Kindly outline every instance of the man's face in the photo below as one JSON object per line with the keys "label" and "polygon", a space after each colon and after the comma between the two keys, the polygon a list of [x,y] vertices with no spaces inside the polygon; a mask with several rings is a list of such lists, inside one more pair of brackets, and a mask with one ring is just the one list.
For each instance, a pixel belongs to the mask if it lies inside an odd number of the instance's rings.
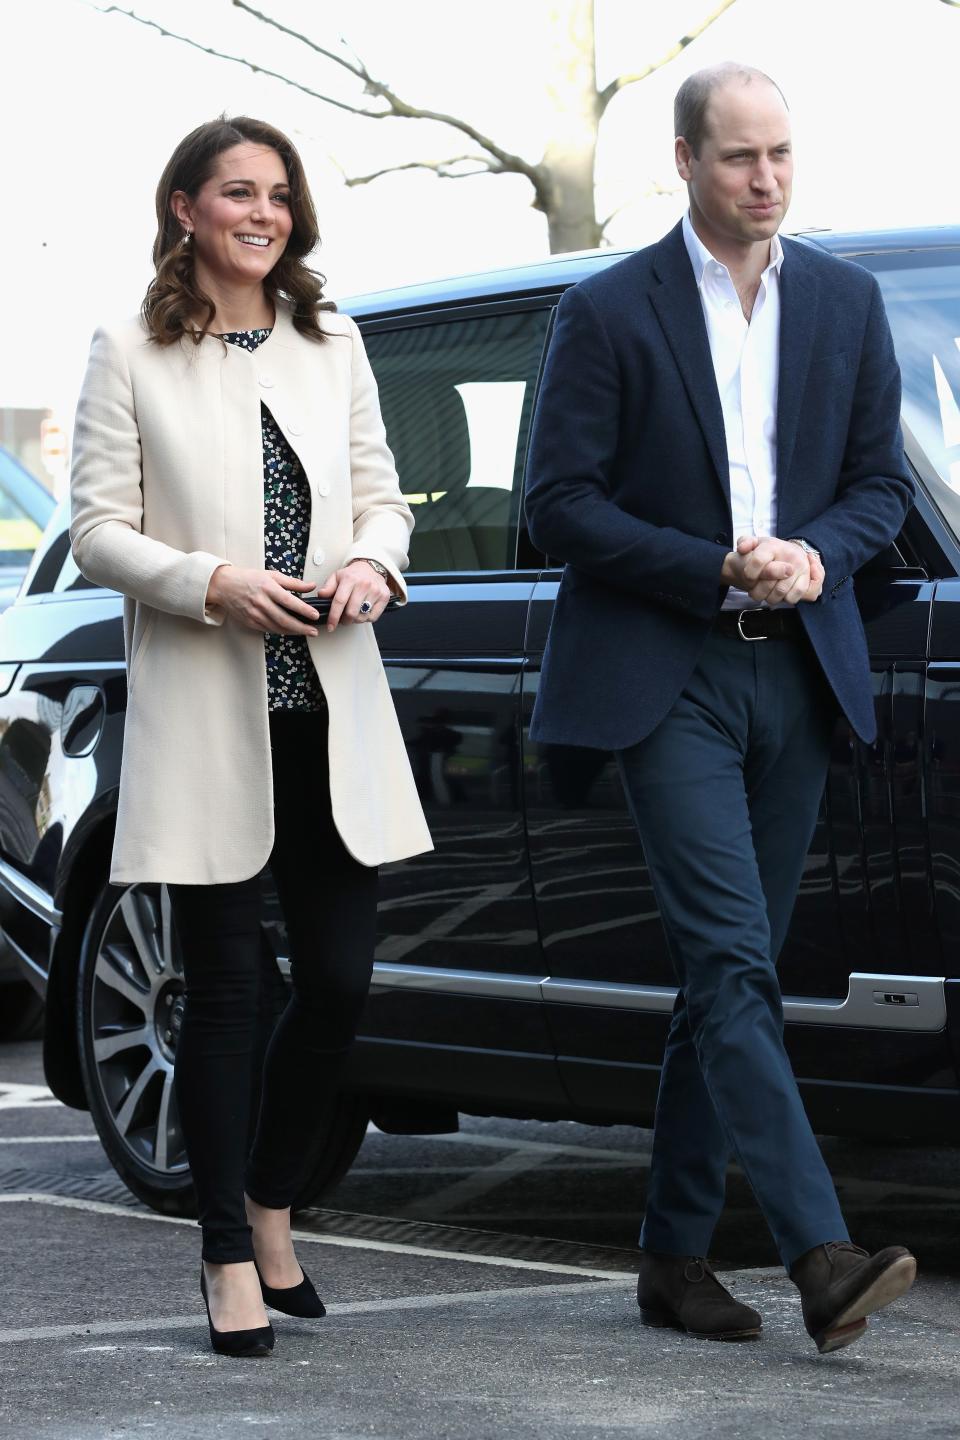
{"label": "man's face", "polygon": [[728,243],[747,245],[769,240],[781,225],[791,198],[793,161],[788,110],[776,88],[762,79],[754,79],[747,84],[737,80],[714,91],[707,108],[707,133],[697,157],[682,137],[676,139],[676,160],[679,174],[687,182],[692,214],[709,234]]}

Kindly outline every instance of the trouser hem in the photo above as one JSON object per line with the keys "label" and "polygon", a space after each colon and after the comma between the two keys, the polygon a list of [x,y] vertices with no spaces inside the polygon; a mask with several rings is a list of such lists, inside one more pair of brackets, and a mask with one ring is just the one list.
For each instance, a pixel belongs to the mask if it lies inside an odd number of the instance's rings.
{"label": "trouser hem", "polygon": [[821,1245],[832,1242],[848,1242],[850,1238],[846,1226],[841,1223],[838,1234],[836,1225],[820,1227],[799,1236],[797,1241],[781,1249],[781,1260],[788,1273],[800,1258],[809,1251]]}
{"label": "trouser hem", "polygon": [[201,1253],[202,1260],[212,1264],[246,1263],[255,1260],[255,1255],[251,1239],[249,1247],[218,1247],[204,1242]]}
{"label": "trouser hem", "polygon": [[246,1183],[244,1189],[247,1196],[255,1203],[265,1208],[276,1209],[291,1208],[295,1196],[283,1198],[278,1192],[261,1189],[258,1185]]}
{"label": "trouser hem", "polygon": [[641,1251],[671,1255],[708,1257],[713,1231],[690,1232],[685,1235],[675,1229],[656,1228],[648,1225],[645,1221],[640,1234],[639,1247]]}

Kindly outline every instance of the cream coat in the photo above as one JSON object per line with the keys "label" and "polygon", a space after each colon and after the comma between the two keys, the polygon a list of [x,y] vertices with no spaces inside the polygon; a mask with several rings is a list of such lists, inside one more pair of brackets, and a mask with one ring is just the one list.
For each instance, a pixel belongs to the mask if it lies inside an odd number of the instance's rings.
{"label": "cream coat", "polygon": [[[164,349],[149,343],[139,320],[100,329],[94,338],[77,414],[71,479],[73,556],[88,580],[123,592],[128,694],[112,882],[223,883],[251,877],[267,863],[273,843],[272,781],[263,636],[204,608],[210,574],[223,562],[264,569],[263,488],[260,405],[263,400],[305,468],[313,506],[304,578],[320,583],[352,559],[365,556],[382,562],[402,590],[412,516],[403,500],[379,410],[376,384],[356,325],[349,317],[325,313],[320,320],[329,337],[322,345],[299,336],[285,307],[278,305],[275,329],[254,353],[207,336],[198,348],[186,340]],[[307,640],[328,703],[330,780],[334,820],[346,848],[370,867],[432,849],[373,629],[361,622]],[[303,810],[303,844],[311,845],[312,815]]]}

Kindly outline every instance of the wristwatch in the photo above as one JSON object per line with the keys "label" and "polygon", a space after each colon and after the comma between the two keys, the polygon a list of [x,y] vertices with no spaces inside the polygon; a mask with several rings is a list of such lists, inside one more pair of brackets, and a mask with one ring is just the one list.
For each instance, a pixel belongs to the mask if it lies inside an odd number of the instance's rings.
{"label": "wristwatch", "polygon": [[362,559],[369,565],[389,584],[389,572],[381,563],[367,557],[357,557]]}
{"label": "wristwatch", "polygon": [[822,562],[822,556],[818,550],[801,537],[789,537],[787,543],[792,543],[797,545],[809,554],[813,554]]}

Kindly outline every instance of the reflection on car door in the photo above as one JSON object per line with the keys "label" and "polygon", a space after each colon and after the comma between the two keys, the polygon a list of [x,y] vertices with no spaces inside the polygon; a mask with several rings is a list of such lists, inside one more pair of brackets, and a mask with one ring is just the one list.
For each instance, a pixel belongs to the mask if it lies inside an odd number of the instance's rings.
{"label": "reflection on car door", "polygon": [[[921,801],[920,748],[923,718],[924,658],[932,585],[895,550],[860,581],[881,734],[875,747],[858,743],[844,720],[838,721],[828,784],[779,968],[785,1003],[788,1050],[816,1120],[844,1129],[844,1098],[849,1082],[886,1083],[897,1066],[912,1060],[932,1077],[936,1064],[931,1036],[909,1034],[904,1015],[874,1004],[872,988],[855,980],[857,1005],[846,1004],[852,974],[929,973],[935,940]],[[524,769],[534,891],[545,952],[544,993],[564,1084],[580,1114],[641,1119],[652,1115],[661,1056],[676,986],[647,872],[611,755],[592,750],[530,744],[528,728],[559,572],[544,572],[532,600],[523,702]],[[863,1026],[892,1027],[883,1047],[863,1046]],[[871,1010],[862,1014],[868,987]]]}
{"label": "reflection on car door", "polygon": [[[541,958],[526,855],[520,775],[519,704],[525,626],[536,573],[516,569],[520,485],[533,397],[549,315],[544,307],[529,309],[503,308],[419,317],[366,328],[365,341],[378,384],[387,434],[416,524],[412,539],[408,605],[381,619],[378,636],[397,710],[436,850],[383,870],[377,964],[356,1064],[364,1084],[388,1083],[391,1089],[508,1101],[518,1093],[548,1107],[560,1098],[554,1059],[540,1001]],[[411,1043],[417,1047],[416,1074],[408,1062]]]}

